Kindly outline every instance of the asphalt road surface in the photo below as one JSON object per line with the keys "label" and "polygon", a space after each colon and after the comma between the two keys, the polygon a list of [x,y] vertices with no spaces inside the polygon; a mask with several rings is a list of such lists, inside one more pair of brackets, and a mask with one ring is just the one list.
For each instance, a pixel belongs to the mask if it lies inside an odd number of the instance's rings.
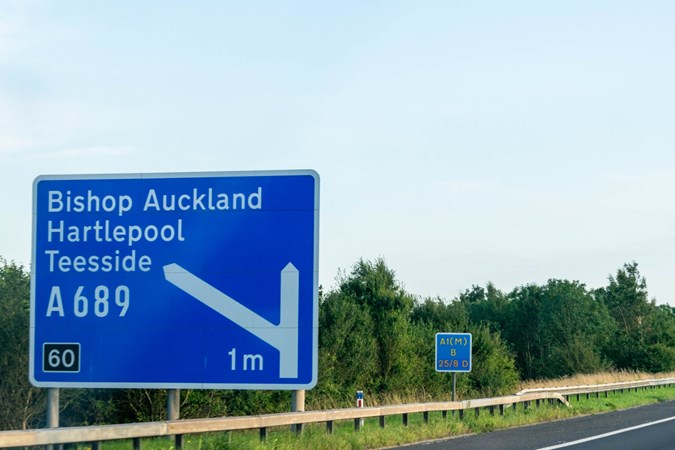
{"label": "asphalt road surface", "polygon": [[453,450],[496,449],[502,450],[515,449],[523,450],[538,449],[551,450],[561,448],[572,450],[615,450],[619,449],[642,450],[675,450],[675,400],[652,405],[620,411],[581,417],[493,432],[434,441],[400,447],[405,450]]}

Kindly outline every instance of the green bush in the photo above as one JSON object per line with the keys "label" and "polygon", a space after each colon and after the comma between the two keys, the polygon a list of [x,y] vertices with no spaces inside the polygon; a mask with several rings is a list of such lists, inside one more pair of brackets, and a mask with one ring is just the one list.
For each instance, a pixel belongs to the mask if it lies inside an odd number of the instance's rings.
{"label": "green bush", "polygon": [[515,367],[514,357],[500,337],[498,333],[490,332],[486,326],[481,326],[472,330],[473,349],[472,362],[472,371],[468,374],[471,390],[470,394],[483,397],[490,397],[511,394],[516,390],[519,380],[518,372]]}

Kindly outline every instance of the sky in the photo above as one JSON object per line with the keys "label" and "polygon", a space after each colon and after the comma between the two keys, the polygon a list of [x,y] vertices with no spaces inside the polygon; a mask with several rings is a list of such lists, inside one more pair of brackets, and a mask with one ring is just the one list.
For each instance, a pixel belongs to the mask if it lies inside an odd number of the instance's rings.
{"label": "sky", "polygon": [[675,2],[669,1],[344,1],[232,2],[224,1],[0,1],[0,257],[30,266],[32,183],[37,175],[313,169],[321,175],[319,280],[324,289],[334,288],[339,271],[349,271],[357,260],[383,257],[407,291],[420,297],[453,298],[472,286],[492,282],[504,292],[528,283],[542,284],[552,278],[577,280],[592,288],[602,287],[623,264],[636,261],[656,303],[675,305]]}

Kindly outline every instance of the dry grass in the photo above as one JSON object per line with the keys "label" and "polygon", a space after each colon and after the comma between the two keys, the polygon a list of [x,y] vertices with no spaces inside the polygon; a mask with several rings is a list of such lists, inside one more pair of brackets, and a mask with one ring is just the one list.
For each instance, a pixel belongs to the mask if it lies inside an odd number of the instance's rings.
{"label": "dry grass", "polygon": [[555,379],[541,380],[531,380],[520,382],[520,390],[529,389],[555,387],[576,386],[613,383],[635,381],[659,378],[675,378],[675,372],[661,373],[650,373],[630,371],[615,371],[611,372],[588,374],[580,374],[572,376]]}
{"label": "dry grass", "polygon": [[[521,381],[515,391],[508,394],[514,394],[522,390],[529,389],[591,385],[634,381],[661,378],[675,378],[675,372],[661,373],[652,373],[629,371],[615,371],[591,374],[582,374],[554,379],[548,379]],[[366,392],[365,403],[367,407],[376,406],[406,404],[441,401],[450,401],[450,392],[443,396],[436,396],[421,390],[413,393],[385,393],[377,395]],[[355,403],[354,397],[350,398],[336,399],[322,397],[309,400],[306,405],[306,410],[323,410],[354,407]],[[457,400],[468,400],[460,396]]]}
{"label": "dry grass", "polygon": [[[388,405],[408,404],[413,403],[435,401],[432,397],[424,393],[414,394],[383,393],[378,395],[366,393],[364,401],[364,406],[369,407]],[[306,410],[325,410],[355,407],[355,399],[350,398],[349,400],[342,399],[338,401],[328,398],[320,398],[306,403]]]}

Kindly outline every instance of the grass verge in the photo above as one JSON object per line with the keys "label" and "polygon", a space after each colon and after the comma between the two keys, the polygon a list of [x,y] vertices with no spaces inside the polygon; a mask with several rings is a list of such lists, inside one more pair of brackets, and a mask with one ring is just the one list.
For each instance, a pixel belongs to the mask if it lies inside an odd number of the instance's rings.
{"label": "grass verge", "polygon": [[[675,387],[625,392],[611,392],[606,398],[604,393],[579,396],[570,396],[571,409],[558,404],[551,406],[544,402],[536,409],[534,402],[526,410],[521,403],[515,408],[505,408],[504,416],[500,416],[497,409],[493,417],[487,409],[480,409],[478,417],[473,409],[465,411],[462,419],[450,413],[444,419],[441,412],[429,413],[428,422],[424,422],[422,414],[409,414],[408,427],[403,426],[401,416],[387,416],[385,428],[380,428],[378,418],[366,419],[361,431],[355,432],[353,421],[335,422],[333,434],[327,434],[325,424],[306,424],[301,435],[293,434],[287,426],[269,430],[266,442],[260,442],[258,430],[224,433],[189,435],[183,437],[183,450],[217,450],[240,449],[252,450],[317,449],[357,449],[378,448],[472,433],[488,432],[501,429],[567,418],[579,415],[599,413],[628,408],[675,399]],[[145,450],[174,450],[173,441],[165,438],[143,439],[141,447]],[[131,441],[114,441],[102,443],[102,450],[129,450],[133,447]],[[78,445],[77,450],[91,449],[91,446]]]}
{"label": "grass verge", "polygon": [[520,389],[546,388],[572,386],[593,385],[644,380],[658,378],[675,378],[675,372],[668,372],[656,374],[642,372],[623,370],[616,370],[607,372],[587,374],[578,374],[571,376],[553,379],[531,380],[521,382]]}

